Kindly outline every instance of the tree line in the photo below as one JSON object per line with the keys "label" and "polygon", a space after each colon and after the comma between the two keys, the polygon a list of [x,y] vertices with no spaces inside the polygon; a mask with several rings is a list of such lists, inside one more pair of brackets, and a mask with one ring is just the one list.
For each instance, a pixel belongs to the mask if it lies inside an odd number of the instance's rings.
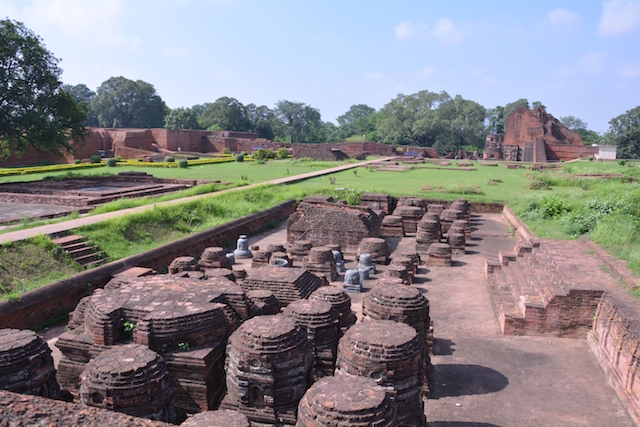
{"label": "tree line", "polygon": [[[443,91],[438,93],[425,90],[409,95],[399,94],[378,110],[364,104],[355,104],[337,119],[338,125],[323,121],[319,110],[305,103],[286,100],[279,101],[271,108],[265,105],[243,104],[235,98],[225,96],[209,103],[169,109],[151,83],[119,77],[109,78],[93,91],[83,84],[62,85],[58,60],[44,46],[41,39],[21,23],[7,19],[0,22],[0,155],[4,157],[25,152],[29,147],[54,153],[72,150],[71,141],[80,141],[87,133],[86,126],[129,128],[205,129],[255,132],[261,137],[276,141],[303,143],[370,140],[391,144],[433,147],[444,153],[463,148],[469,151],[482,148],[487,134],[505,132],[510,114],[518,107],[545,107],[538,101],[531,103],[526,99],[520,99],[506,105],[488,109],[476,102],[457,95],[453,97]],[[567,127],[579,133],[586,144],[603,142],[618,146],[619,157],[640,158],[640,106],[610,120],[610,130],[603,135],[588,129],[587,123],[573,116],[559,117]]]}

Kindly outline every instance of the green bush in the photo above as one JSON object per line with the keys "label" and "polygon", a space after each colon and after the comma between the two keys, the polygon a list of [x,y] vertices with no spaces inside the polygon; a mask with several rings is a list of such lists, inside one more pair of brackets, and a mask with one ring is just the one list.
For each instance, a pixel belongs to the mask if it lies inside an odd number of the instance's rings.
{"label": "green bush", "polygon": [[227,147],[225,147],[222,152],[227,155],[231,154],[231,152],[229,148]]}
{"label": "green bush", "polygon": [[90,159],[91,163],[95,163],[96,164],[101,162],[101,158],[100,155],[96,154],[94,154],[90,156]]}
{"label": "green bush", "polygon": [[588,161],[593,161],[593,156],[588,156]]}
{"label": "green bush", "polygon": [[144,162],[144,159],[142,159],[138,158],[137,161],[138,162]]}
{"label": "green bush", "polygon": [[243,162],[244,160],[244,156],[241,154],[237,154],[233,157],[235,157],[235,161],[238,162]]}
{"label": "green bush", "polygon": [[283,147],[284,148],[279,148],[277,151],[277,157],[280,159],[286,159],[289,157],[289,153],[287,149]]}
{"label": "green bush", "polygon": [[361,196],[365,191],[363,190],[358,190],[350,188],[337,188],[334,190],[333,199],[345,200],[349,205],[359,205]]}
{"label": "green bush", "polygon": [[188,168],[188,161],[183,159],[184,160],[179,160],[178,164],[179,168]]}
{"label": "green bush", "polygon": [[165,156],[164,162],[168,162],[172,163],[175,162],[175,158],[170,156],[166,157]]}
{"label": "green bush", "polygon": [[74,165],[75,163],[76,165],[81,163],[81,160],[79,159],[75,159],[74,161]]}
{"label": "green bush", "polygon": [[618,159],[620,160],[617,160],[617,164],[621,166],[624,166],[626,164],[626,160],[622,159]]}
{"label": "green bush", "polygon": [[110,158],[106,160],[106,165],[109,167],[116,167],[117,165],[117,160],[114,158]]}
{"label": "green bush", "polygon": [[525,211],[528,212],[537,212],[544,219],[548,220],[557,218],[570,211],[570,208],[565,201],[556,196],[549,196],[530,202]]}

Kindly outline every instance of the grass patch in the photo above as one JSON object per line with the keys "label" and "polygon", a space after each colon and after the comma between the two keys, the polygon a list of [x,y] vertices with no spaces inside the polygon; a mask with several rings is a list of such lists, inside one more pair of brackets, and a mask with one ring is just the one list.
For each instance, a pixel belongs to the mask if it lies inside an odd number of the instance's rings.
{"label": "grass patch", "polygon": [[110,261],[119,259],[148,250],[192,234],[217,226],[243,216],[258,212],[290,199],[302,200],[310,192],[297,186],[277,186],[265,185],[258,187],[225,194],[215,195],[189,202],[168,206],[157,206],[144,212],[124,216],[79,228],[77,232],[88,237],[105,252]]}
{"label": "grass patch", "polygon": [[23,241],[6,243],[0,246],[0,300],[18,299],[21,294],[49,283],[66,278],[82,270],[81,266],[73,260],[58,246],[52,243],[50,238],[40,235]]}

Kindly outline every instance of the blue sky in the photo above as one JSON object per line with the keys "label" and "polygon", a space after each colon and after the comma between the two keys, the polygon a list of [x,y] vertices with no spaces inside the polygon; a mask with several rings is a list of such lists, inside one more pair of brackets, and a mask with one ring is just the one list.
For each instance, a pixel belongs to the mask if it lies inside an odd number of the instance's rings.
{"label": "blue sky", "polygon": [[264,0],[260,1],[28,0],[0,0],[0,16],[19,20],[43,38],[47,47],[60,59],[65,84],[83,83],[94,90],[107,78],[119,75],[152,83],[170,108],[215,101],[219,96],[232,96],[244,103],[272,106],[279,100],[302,101],[320,110],[324,121],[333,121],[353,104],[364,103],[378,109],[399,93],[410,94],[420,90],[443,91],[476,101],[489,108],[522,98],[541,101],[555,117],[574,115],[586,121],[596,131],[608,130],[608,120],[640,104],[640,0],[580,1],[539,0],[533,1],[303,1]]}

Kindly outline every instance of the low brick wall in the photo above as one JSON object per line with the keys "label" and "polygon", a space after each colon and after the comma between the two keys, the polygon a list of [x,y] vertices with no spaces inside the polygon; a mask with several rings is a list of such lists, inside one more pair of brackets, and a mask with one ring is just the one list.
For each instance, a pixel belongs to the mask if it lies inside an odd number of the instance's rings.
{"label": "low brick wall", "polygon": [[[502,213],[504,205],[502,203],[486,202],[475,202],[469,201],[471,214],[478,214],[482,213],[497,214]],[[427,204],[439,204],[443,205],[447,210],[453,201],[426,198]],[[394,210],[397,204],[398,198],[394,197],[392,199],[392,203]]]}
{"label": "low brick wall", "polygon": [[517,216],[510,208],[505,205],[502,211],[502,215],[505,219],[513,228],[516,233],[523,239],[527,241],[531,241],[535,239],[535,236],[528,228]]}
{"label": "low brick wall", "polygon": [[148,251],[106,264],[23,294],[19,301],[0,301],[0,328],[8,328],[29,329],[58,317],[74,309],[80,299],[92,293],[94,289],[103,287],[113,276],[133,267],[142,266],[157,269],[167,266],[175,258],[182,255],[199,256],[206,247],[215,246],[223,246],[235,240],[241,234],[252,234],[270,223],[287,217],[296,210],[295,200],[290,200],[261,212],[243,217],[216,227],[184,238]]}
{"label": "low brick wall", "polygon": [[640,310],[637,301],[630,301],[631,297],[629,295],[617,297],[605,293],[597,309],[592,330],[588,335],[587,339],[610,383],[627,408],[628,412],[636,424],[640,426],[640,378],[638,378],[638,371],[640,364],[640,333],[638,325],[640,321]]}

